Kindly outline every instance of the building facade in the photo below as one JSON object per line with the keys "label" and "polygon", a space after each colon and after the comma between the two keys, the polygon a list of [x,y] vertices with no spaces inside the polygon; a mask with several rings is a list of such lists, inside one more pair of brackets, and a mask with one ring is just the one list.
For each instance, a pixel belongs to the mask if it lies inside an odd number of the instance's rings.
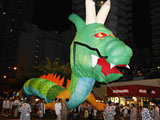
{"label": "building facade", "polygon": [[160,1],[158,0],[150,0],[150,6],[151,22],[151,39],[153,52],[153,56],[157,66],[160,65],[160,13],[159,15],[160,11],[160,6],[159,8],[160,4]]}

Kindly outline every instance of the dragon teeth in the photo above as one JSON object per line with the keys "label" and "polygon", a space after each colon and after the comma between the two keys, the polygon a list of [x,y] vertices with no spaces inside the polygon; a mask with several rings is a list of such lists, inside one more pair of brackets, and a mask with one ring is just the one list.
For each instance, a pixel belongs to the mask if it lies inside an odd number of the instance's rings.
{"label": "dragon teeth", "polygon": [[129,65],[124,66],[129,69],[130,69]]}
{"label": "dragon teeth", "polygon": [[95,55],[91,55],[92,61],[92,67],[95,67],[97,63],[99,57],[98,57]]}
{"label": "dragon teeth", "polygon": [[111,69],[116,66],[112,63],[110,65],[110,69]]}

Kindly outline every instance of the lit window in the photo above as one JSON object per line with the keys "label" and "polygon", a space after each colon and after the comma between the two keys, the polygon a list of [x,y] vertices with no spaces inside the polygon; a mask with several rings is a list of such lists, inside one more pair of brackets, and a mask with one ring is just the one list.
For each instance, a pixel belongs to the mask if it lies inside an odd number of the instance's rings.
{"label": "lit window", "polygon": [[36,55],[35,57],[37,58],[40,57]]}

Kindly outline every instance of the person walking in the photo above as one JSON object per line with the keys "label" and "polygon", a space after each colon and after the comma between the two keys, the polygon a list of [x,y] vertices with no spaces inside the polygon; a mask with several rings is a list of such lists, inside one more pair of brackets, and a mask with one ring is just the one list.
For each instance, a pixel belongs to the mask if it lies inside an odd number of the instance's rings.
{"label": "person walking", "polygon": [[112,102],[110,100],[108,103],[108,107],[107,105],[106,108],[104,112],[104,120],[114,120],[114,117],[116,113],[114,107],[112,106]]}
{"label": "person walking", "polygon": [[40,120],[42,120],[43,116],[44,118],[45,110],[45,104],[44,106],[45,100],[43,98],[41,101],[40,99],[39,106],[39,116]]}
{"label": "person walking", "polygon": [[59,98],[59,101],[56,97],[55,100],[54,109],[55,107],[55,113],[57,116],[56,120],[61,120],[61,98]]}
{"label": "person walking", "polygon": [[137,108],[136,108],[134,103],[131,104],[130,115],[130,120],[137,120]]}
{"label": "person walking", "polygon": [[31,116],[30,114],[31,112],[31,107],[29,103],[29,99],[28,101],[27,98],[21,106],[19,110],[21,112],[20,116],[20,120],[30,120]]}
{"label": "person walking", "polygon": [[148,108],[148,102],[144,101],[143,103],[143,107],[141,111],[142,120],[153,120],[153,117],[152,119],[151,114]]}
{"label": "person walking", "polygon": [[69,104],[68,103],[69,99],[67,98],[66,100],[61,103],[62,108],[61,109],[61,120],[67,120],[68,113],[69,111]]}

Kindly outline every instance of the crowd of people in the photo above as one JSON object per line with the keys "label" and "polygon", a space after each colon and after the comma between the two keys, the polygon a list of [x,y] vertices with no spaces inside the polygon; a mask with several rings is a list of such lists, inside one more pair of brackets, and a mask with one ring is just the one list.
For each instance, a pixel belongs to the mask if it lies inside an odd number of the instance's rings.
{"label": "crowd of people", "polygon": [[[69,105],[68,103],[69,99],[64,100],[63,102],[61,98],[58,98],[60,99],[55,98],[54,103],[54,107],[55,109],[54,114],[56,115],[57,119],[58,120],[75,120],[81,117],[91,120],[96,119],[97,119],[98,114],[102,119],[107,120],[160,120],[160,112],[159,108],[157,104],[152,104],[149,110],[149,106],[148,102],[144,102],[143,107],[139,107],[138,109],[134,103],[125,106],[118,104],[120,103],[114,103],[110,101],[106,104],[106,107],[104,112],[100,112],[96,110],[93,106],[86,101],[77,107],[73,109],[69,110]],[[15,99],[10,99],[6,98],[2,100],[0,100],[1,114],[1,115],[6,117],[11,115],[15,117],[16,118],[20,117],[20,120],[30,120],[31,118],[31,113],[37,113],[38,116],[40,120],[42,120],[45,114],[45,100],[43,99],[39,99],[38,101],[34,102],[31,100],[26,98],[22,99],[17,98]]]}
{"label": "crowd of people", "polygon": [[[17,97],[14,99],[10,99],[6,97],[5,99],[0,99],[1,117],[2,116],[6,117],[11,116],[15,117],[13,118],[18,118],[19,116],[20,120],[30,120],[31,116],[31,112],[35,111],[39,111],[39,115],[38,113],[40,119],[42,119],[43,115],[45,114],[45,110],[44,99],[38,101],[37,104],[34,104],[35,103],[31,100],[26,98],[21,98]],[[37,108],[37,110],[34,109]],[[36,105],[36,107],[34,106]]]}
{"label": "crowd of people", "polygon": [[149,103],[145,101],[143,103],[143,107],[141,107],[137,109],[135,104],[133,103],[130,104],[132,105],[127,104],[126,106],[120,105],[120,107],[118,103],[115,104],[110,101],[109,101],[104,112],[104,120],[160,120],[160,112],[159,108],[157,104],[153,104],[151,105],[151,109],[149,109]]}

